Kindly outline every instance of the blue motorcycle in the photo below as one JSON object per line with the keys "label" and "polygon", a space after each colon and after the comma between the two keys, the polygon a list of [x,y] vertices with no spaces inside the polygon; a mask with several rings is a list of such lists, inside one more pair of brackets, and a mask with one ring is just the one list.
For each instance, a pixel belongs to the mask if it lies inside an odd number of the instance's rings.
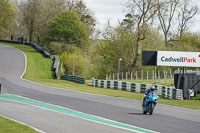
{"label": "blue motorcycle", "polygon": [[146,97],[145,103],[143,107],[143,114],[145,114],[149,113],[149,115],[152,115],[153,113],[153,111],[157,103],[159,97],[158,96],[156,92],[152,92],[150,93],[149,94],[147,98]]}

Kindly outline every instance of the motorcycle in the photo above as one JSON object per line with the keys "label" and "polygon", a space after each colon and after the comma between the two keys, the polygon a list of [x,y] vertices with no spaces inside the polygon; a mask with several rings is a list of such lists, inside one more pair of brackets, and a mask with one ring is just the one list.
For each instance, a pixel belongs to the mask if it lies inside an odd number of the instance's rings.
{"label": "motorcycle", "polygon": [[143,114],[145,114],[149,113],[149,115],[152,115],[153,113],[153,111],[157,103],[159,97],[158,96],[156,92],[153,92],[149,93],[149,94],[147,98],[146,98],[144,103],[145,103],[143,106]]}

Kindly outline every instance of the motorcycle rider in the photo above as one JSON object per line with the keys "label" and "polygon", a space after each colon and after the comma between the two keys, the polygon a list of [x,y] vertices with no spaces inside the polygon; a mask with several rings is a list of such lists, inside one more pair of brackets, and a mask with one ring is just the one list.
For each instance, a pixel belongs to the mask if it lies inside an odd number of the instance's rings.
{"label": "motorcycle rider", "polygon": [[142,107],[143,106],[145,105],[145,101],[147,97],[148,99],[149,93],[153,92],[151,93],[154,94],[156,93],[157,95],[157,91],[155,90],[155,86],[153,85],[151,85],[150,88],[146,89],[144,96]]}

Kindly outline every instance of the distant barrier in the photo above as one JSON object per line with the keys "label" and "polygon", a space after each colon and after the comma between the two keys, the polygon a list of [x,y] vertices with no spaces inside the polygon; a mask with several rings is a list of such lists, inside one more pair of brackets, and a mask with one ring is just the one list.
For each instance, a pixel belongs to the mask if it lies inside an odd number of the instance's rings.
{"label": "distant barrier", "polygon": [[1,40],[0,38],[0,42],[11,43],[17,44],[21,44],[21,42],[19,41],[7,40]]}
{"label": "distant barrier", "polygon": [[[146,88],[148,88],[152,85],[150,84],[142,84],[127,82],[118,81],[110,80],[104,80],[92,79],[92,85],[95,87],[103,88],[107,88],[119,90],[132,92],[141,93],[145,93]],[[157,90],[159,96],[161,96],[169,99],[173,99],[182,100],[183,98],[183,91],[180,89],[171,88],[166,86],[159,85],[155,85],[155,89]]]}
{"label": "distant barrier", "polygon": [[28,45],[34,48],[37,52],[41,53],[44,57],[49,58],[51,58],[51,54],[45,49],[39,45],[35,43],[23,41],[19,41],[7,40],[0,40],[0,42],[10,43],[19,44],[23,44]]}
{"label": "distant barrier", "polygon": [[35,43],[29,42],[24,42],[25,45],[28,45],[32,47],[38,52],[42,54],[45,58],[51,58],[51,54],[45,49],[41,46]]}
{"label": "distant barrier", "polygon": [[75,82],[81,84],[85,84],[85,78],[77,76],[75,76],[67,74],[68,75],[64,75],[60,76],[60,79],[63,80],[69,80],[67,81]]}
{"label": "distant barrier", "polygon": [[55,55],[54,56],[54,60],[53,58],[54,64],[53,62],[52,70],[54,74],[53,75],[54,78],[57,78],[58,77],[59,67],[60,61],[59,56]]}

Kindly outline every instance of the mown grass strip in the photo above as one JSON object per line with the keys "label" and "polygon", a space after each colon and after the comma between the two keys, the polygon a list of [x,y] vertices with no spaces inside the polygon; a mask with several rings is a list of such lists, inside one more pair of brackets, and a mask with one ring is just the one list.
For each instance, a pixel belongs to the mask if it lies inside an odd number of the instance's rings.
{"label": "mown grass strip", "polygon": [[38,132],[25,125],[19,124],[13,121],[7,119],[0,116],[0,133],[38,133]]}
{"label": "mown grass strip", "polygon": [[[131,99],[142,100],[143,98],[143,94],[141,94],[117,90],[108,89],[92,87],[91,86],[78,84],[67,81],[59,80],[52,79],[52,71],[51,73],[52,60],[50,59],[44,58],[41,54],[36,52],[34,49],[29,46],[17,44],[12,44],[2,43],[19,49],[23,51],[26,55],[28,59],[28,64],[26,72],[23,78],[35,82],[50,86],[54,86],[55,87],[69,89],[84,92],[95,94],[111,96]],[[178,100],[172,100],[161,98],[160,98],[158,102],[158,103],[181,107],[189,108],[194,109],[199,109],[200,111],[200,100],[186,100],[182,101]]]}

